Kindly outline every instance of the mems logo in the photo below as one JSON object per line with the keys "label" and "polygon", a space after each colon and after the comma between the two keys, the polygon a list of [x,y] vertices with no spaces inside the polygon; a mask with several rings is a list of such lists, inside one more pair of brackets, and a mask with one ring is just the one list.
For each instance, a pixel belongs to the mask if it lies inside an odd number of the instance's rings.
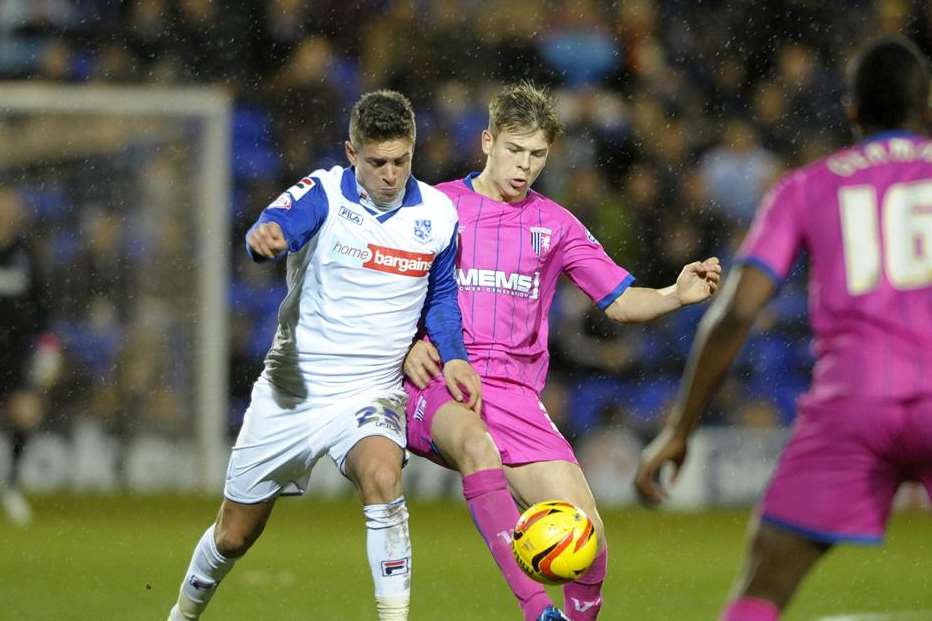
{"label": "mems logo", "polygon": [[499,293],[532,299],[537,299],[539,292],[539,272],[529,275],[514,273],[508,273],[498,270],[470,268],[466,270],[457,269],[457,282],[460,287],[467,291],[489,290]]}

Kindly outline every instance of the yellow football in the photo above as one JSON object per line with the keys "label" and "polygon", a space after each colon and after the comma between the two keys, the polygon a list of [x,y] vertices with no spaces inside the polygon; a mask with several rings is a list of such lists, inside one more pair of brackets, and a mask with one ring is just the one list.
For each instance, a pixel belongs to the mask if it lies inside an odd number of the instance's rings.
{"label": "yellow football", "polygon": [[513,547],[515,558],[524,572],[536,581],[546,584],[561,584],[575,580],[587,570],[594,560],[597,552],[597,538],[592,522],[583,510],[568,502],[562,501],[544,501],[530,506],[520,517],[513,532]]}

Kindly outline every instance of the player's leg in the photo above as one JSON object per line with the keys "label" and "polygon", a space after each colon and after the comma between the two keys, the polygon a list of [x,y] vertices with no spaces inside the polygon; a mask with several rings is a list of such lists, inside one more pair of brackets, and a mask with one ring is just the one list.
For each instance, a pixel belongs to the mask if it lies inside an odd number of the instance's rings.
{"label": "player's leg", "polygon": [[759,518],[752,522],[749,545],[744,566],[736,582],[731,600],[720,617],[721,621],[776,621],[811,568],[836,543],[875,545],[881,543],[895,492],[902,480],[902,468],[897,464],[900,440],[903,436],[904,409],[898,406],[862,400],[839,400],[826,404],[804,406],[797,419],[792,437],[785,447],[762,501]]}
{"label": "player's leg", "polygon": [[404,458],[403,450],[398,443],[385,437],[376,435],[360,439],[345,457],[344,471],[357,487],[362,501],[367,531],[367,554],[374,582],[376,603],[380,621],[407,619],[410,597],[411,561],[411,547],[408,526],[408,513],[402,488],[401,469]]}
{"label": "player's leg", "polygon": [[[512,532],[519,515],[503,472],[500,454],[482,419],[474,413],[452,400],[443,382],[437,379],[422,391],[408,384],[407,431],[409,450],[443,465],[458,470],[463,476],[463,493],[474,522],[508,585],[517,599],[526,621],[536,621],[552,602],[542,586],[528,577],[515,562],[511,542]],[[484,395],[484,412],[487,417],[501,411],[494,403],[502,398],[500,393],[486,388]]]}
{"label": "player's leg", "polygon": [[215,523],[208,528],[197,543],[182,584],[178,601],[170,613],[169,621],[176,621],[197,619],[206,607],[221,581],[232,568],[236,561],[243,556],[261,534],[274,505],[274,498],[254,504],[244,504],[224,499]]}
{"label": "player's leg", "polygon": [[11,427],[12,451],[9,474],[2,488],[2,503],[8,519],[19,526],[27,526],[32,521],[32,512],[28,502],[19,487],[19,475],[23,452],[28,440],[43,419],[44,411],[42,399],[35,390],[18,390],[11,393],[5,400],[4,408]]}
{"label": "player's leg", "polygon": [[596,619],[602,606],[601,593],[607,570],[607,545],[603,523],[590,488],[582,470],[577,464],[566,461],[543,461],[506,468],[507,478],[518,499],[525,505],[552,499],[569,501],[584,510],[592,521],[597,534],[599,547],[596,558],[589,570],[578,579],[564,587],[564,612],[572,621],[588,621]]}
{"label": "player's leg", "polygon": [[447,462],[455,466],[463,476],[463,494],[476,525],[505,579],[518,601],[526,620],[536,620],[552,602],[542,586],[529,578],[516,563],[511,542],[513,529],[519,517],[519,513],[509,490],[498,450],[479,416],[455,401],[449,400],[436,411],[430,424],[431,436],[434,444]]}
{"label": "player's leg", "polygon": [[793,532],[760,522],[755,519],[751,527],[749,545],[743,567],[736,581],[731,600],[721,617],[721,621],[776,621],[803,579],[814,565],[830,548],[830,544],[815,541]]}
{"label": "player's leg", "polygon": [[170,613],[169,621],[197,619],[206,607],[222,579],[253,544],[263,531],[278,494],[304,490],[311,468],[324,449],[318,436],[326,432],[329,418],[289,395],[279,393],[271,384],[261,379],[254,386],[250,405],[230,458],[224,488],[224,499],[215,522],[200,538],[182,583],[178,601]]}
{"label": "player's leg", "polygon": [[332,437],[336,438],[328,452],[341,470],[357,487],[362,501],[367,533],[367,554],[373,579],[378,618],[382,621],[407,619],[410,599],[411,564],[411,547],[408,526],[408,513],[402,488],[401,470],[404,462],[405,432],[405,397],[403,393],[391,393],[361,398],[348,411],[344,405],[342,415],[334,420]]}

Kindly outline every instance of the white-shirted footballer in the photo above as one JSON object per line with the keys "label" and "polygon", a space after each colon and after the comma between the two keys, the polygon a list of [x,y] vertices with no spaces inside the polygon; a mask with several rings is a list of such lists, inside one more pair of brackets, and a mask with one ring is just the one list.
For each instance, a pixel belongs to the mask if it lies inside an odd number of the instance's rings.
{"label": "white-shirted footballer", "polygon": [[287,267],[288,293],[279,309],[279,325],[230,460],[224,494],[228,499],[245,504],[260,502],[278,494],[303,492],[314,463],[327,452],[342,469],[348,451],[363,437],[380,434],[405,447],[404,393],[401,387],[401,366],[423,312],[428,332],[442,343],[443,359],[465,358],[454,276],[457,216],[451,201],[442,193],[410,176],[400,207],[380,212],[359,190],[353,169],[336,167],[311,173],[278,197],[262,214],[256,224],[278,222],[288,244]]}

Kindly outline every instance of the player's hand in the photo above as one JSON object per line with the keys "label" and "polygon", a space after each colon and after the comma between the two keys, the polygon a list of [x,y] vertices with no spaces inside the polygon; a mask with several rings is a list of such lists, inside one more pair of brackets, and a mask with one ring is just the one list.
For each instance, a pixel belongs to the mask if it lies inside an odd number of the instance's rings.
{"label": "player's hand", "polygon": [[274,222],[266,222],[254,227],[247,233],[247,242],[255,254],[271,259],[276,258],[279,254],[287,249],[288,245],[281,228],[279,224]]}
{"label": "player's hand", "polygon": [[665,427],[658,436],[642,451],[634,481],[635,488],[642,503],[650,507],[654,507],[668,498],[668,494],[660,481],[661,469],[665,463],[670,462],[673,467],[671,482],[675,481],[684,462],[687,454],[687,438]]}
{"label": "player's hand", "polygon": [[692,304],[704,301],[714,294],[718,287],[721,278],[722,268],[717,257],[713,257],[702,261],[696,261],[685,266],[678,277],[676,283],[676,295],[682,305]]}
{"label": "player's hand", "polygon": [[433,344],[425,340],[418,340],[410,349],[403,363],[403,370],[406,376],[420,389],[425,389],[432,379],[441,375],[441,358],[437,349]]}
{"label": "player's hand", "polygon": [[443,366],[443,373],[447,388],[456,401],[464,404],[477,414],[481,415],[482,402],[481,387],[481,381],[478,375],[467,361],[460,359],[454,359],[449,361]]}

